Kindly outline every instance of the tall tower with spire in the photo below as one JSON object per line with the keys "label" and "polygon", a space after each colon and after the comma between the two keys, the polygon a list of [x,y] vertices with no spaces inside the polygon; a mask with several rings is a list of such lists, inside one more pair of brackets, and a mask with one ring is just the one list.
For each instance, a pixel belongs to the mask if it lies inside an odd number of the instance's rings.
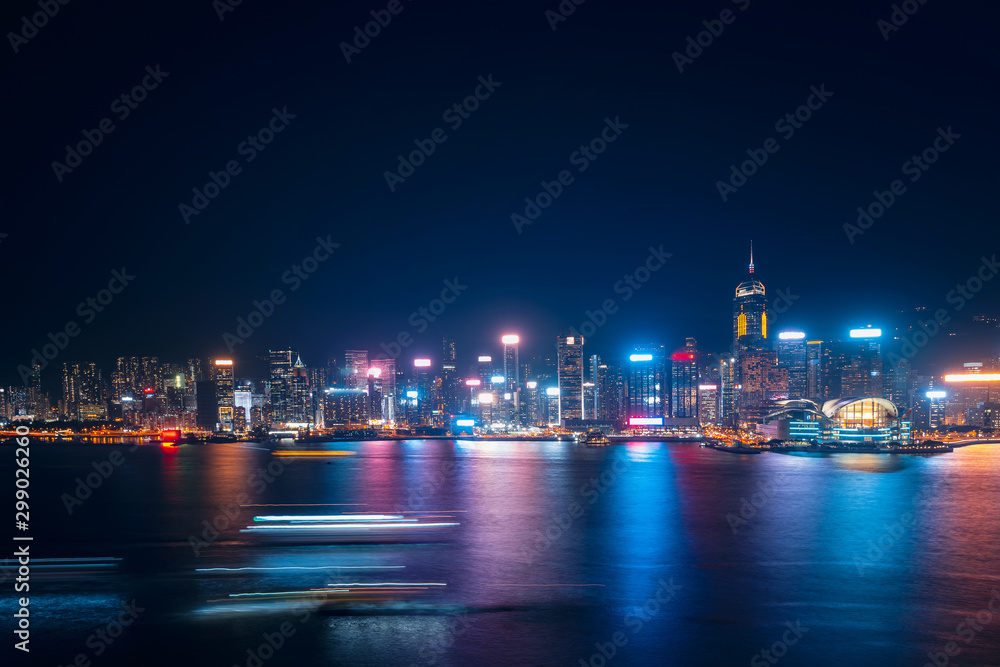
{"label": "tall tower with spire", "polygon": [[751,240],[749,271],[749,277],[737,286],[733,303],[733,338],[732,351],[738,355],[741,346],[741,340],[745,336],[750,336],[742,344],[757,345],[767,338],[767,326],[765,289],[762,283],[754,277],[755,267],[753,257],[753,249]]}
{"label": "tall tower with spire", "polygon": [[767,304],[764,285],[754,275],[755,268],[751,241],[749,272],[748,278],[737,286],[733,302],[733,331],[731,364],[734,387],[733,399],[729,402],[732,410],[740,411],[743,402],[740,397],[743,393],[745,381],[742,370],[744,357],[749,353],[764,350],[768,333],[766,312]]}

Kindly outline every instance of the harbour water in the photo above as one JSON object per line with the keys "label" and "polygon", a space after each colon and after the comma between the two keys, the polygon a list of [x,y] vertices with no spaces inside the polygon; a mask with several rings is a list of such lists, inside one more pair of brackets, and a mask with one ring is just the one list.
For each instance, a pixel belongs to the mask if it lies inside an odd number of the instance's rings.
{"label": "harbour water", "polygon": [[[175,447],[38,444],[31,448],[31,593],[13,593],[14,571],[5,568],[1,605],[9,627],[18,595],[31,596],[31,664],[92,665],[653,665],[850,665],[1000,665],[1000,445],[975,445],[939,455],[724,453],[689,443],[634,442],[597,448],[562,442],[413,440],[315,443],[297,447],[330,455],[274,456],[264,443],[233,443]],[[273,541],[243,531],[260,515],[332,515],[346,512],[418,517],[459,524],[415,539],[374,538],[326,545]],[[284,596],[245,596],[360,585],[416,583],[418,591],[347,609],[290,605]],[[14,447],[1,449],[0,468],[12,479]],[[40,560],[87,557],[119,558],[98,563]]]}

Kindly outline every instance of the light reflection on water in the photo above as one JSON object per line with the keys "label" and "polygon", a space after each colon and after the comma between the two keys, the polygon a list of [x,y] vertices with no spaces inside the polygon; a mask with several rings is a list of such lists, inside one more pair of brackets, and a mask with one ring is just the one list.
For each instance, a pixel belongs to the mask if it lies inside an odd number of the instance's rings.
{"label": "light reflection on water", "polygon": [[[411,440],[308,444],[308,449],[349,450],[353,456],[281,460],[244,445],[185,446],[169,452],[141,447],[70,516],[59,498],[112,447],[50,445],[33,448],[39,521],[34,548],[48,556],[123,556],[121,572],[98,580],[51,582],[32,590],[32,606],[49,640],[36,653],[66,664],[81,650],[90,631],[113,618],[120,602],[134,597],[150,610],[106,654],[119,660],[167,656],[175,636],[198,648],[199,664],[246,664],[247,651],[287,620],[296,631],[266,664],[473,664],[580,664],[620,630],[627,642],[617,649],[613,665],[742,663],[782,636],[785,622],[800,621],[811,629],[784,657],[785,664],[922,664],[928,651],[941,651],[963,616],[983,608],[1000,581],[996,508],[1000,503],[1000,446],[974,446],[943,455],[736,455],[679,443],[636,442],[600,448],[557,442]],[[341,513],[446,512],[462,525],[442,540],[411,544],[266,545],[240,532],[258,514],[328,514]],[[393,615],[311,613],[305,621],[281,605],[244,605],[240,613],[215,616],[194,614],[235,593],[298,591],[362,581],[447,583],[401,600]],[[963,664],[986,664],[1000,655],[1000,616],[961,651]],[[233,517],[196,555],[188,542],[230,507]],[[652,604],[663,580],[681,586],[669,603]],[[0,610],[14,610],[6,596]],[[166,646],[161,656],[147,647]],[[377,566],[394,570],[349,569]]]}

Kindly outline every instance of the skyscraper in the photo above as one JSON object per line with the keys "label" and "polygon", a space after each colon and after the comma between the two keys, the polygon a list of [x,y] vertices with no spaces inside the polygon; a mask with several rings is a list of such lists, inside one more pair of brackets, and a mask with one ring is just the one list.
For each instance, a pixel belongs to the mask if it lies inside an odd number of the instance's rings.
{"label": "skyscraper", "polygon": [[367,370],[369,367],[367,350],[345,350],[344,379],[344,386],[348,388],[359,388],[364,389],[367,385]]}
{"label": "skyscraper", "polygon": [[297,351],[289,348],[277,350],[269,350],[271,420],[275,423],[284,423],[290,421],[294,421],[291,417],[291,382],[294,364],[298,356]]}
{"label": "skyscraper", "polygon": [[671,417],[680,418],[690,418],[698,416],[698,353],[695,339],[687,337],[685,347],[678,350],[671,355]]}
{"label": "skyscraper", "polygon": [[232,359],[214,359],[214,374],[215,393],[218,406],[218,422],[222,431],[229,431],[233,430],[234,402],[234,372]]}
{"label": "skyscraper", "polygon": [[669,409],[668,378],[664,348],[660,346],[637,347],[629,359],[627,390],[627,423],[631,426],[662,426]]}
{"label": "skyscraper", "polygon": [[519,409],[520,405],[520,394],[519,343],[519,336],[514,334],[502,335],[501,341],[503,345],[503,369],[504,383],[501,397],[505,408],[505,423],[508,425],[520,423]]}
{"label": "skyscraper", "polygon": [[753,276],[755,270],[751,244],[751,255],[749,267],[750,278],[737,285],[733,302],[733,351],[738,353],[740,349],[740,340],[743,336],[750,335],[759,336],[763,339],[767,339],[767,325],[765,288],[762,283]]}
{"label": "skyscraper", "polygon": [[715,425],[719,423],[719,414],[718,409],[719,399],[718,384],[703,384],[698,387],[699,400],[698,404],[699,412],[699,423],[702,425]]}
{"label": "skyscraper", "polygon": [[564,425],[566,419],[583,419],[583,397],[584,365],[583,350],[584,340],[582,336],[560,335],[557,339],[559,406],[559,424]]}
{"label": "skyscraper", "polygon": [[378,376],[381,393],[381,417],[384,423],[392,425],[397,421],[398,417],[397,385],[396,381],[397,375],[396,363],[394,359],[387,358],[383,359],[372,359],[370,368],[378,371]]}
{"label": "skyscraper", "polygon": [[292,369],[292,376],[290,380],[289,405],[289,422],[310,424],[314,422],[314,417],[311,403],[309,375],[308,369],[302,361],[300,356],[296,355],[296,359]]}
{"label": "skyscraper", "polygon": [[808,378],[808,367],[807,346],[805,338],[805,333],[796,331],[786,331],[778,334],[778,340],[776,344],[779,366],[787,369],[788,379],[788,398],[794,399],[805,398],[809,397]]}

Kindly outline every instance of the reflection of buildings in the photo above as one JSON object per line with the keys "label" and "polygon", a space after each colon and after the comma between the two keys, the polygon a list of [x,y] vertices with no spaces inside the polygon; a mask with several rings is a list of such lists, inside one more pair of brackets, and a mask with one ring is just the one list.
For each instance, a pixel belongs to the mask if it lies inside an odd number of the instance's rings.
{"label": "reflection of buildings", "polygon": [[780,409],[764,417],[763,422],[758,425],[758,432],[769,438],[774,438],[782,440],[828,442],[888,443],[893,441],[908,444],[910,439],[910,423],[901,418],[898,408],[891,402],[879,397],[852,397],[829,400],[820,405],[813,401],[803,399],[779,401]]}

